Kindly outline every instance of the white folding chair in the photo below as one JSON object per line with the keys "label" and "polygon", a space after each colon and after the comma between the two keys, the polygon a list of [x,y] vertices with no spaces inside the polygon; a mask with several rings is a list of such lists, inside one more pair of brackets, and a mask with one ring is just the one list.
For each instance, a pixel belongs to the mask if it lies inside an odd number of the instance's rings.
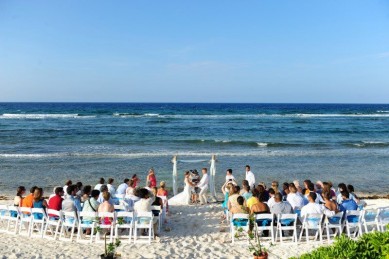
{"label": "white folding chair", "polygon": [[362,218],[364,211],[352,210],[347,210],[346,213],[345,220],[345,224],[347,232],[348,237],[352,237],[351,235],[353,234],[353,237],[362,236]]}
{"label": "white folding chair", "polygon": [[249,223],[249,214],[235,213],[237,214],[232,214],[230,225],[230,231],[232,243],[234,244],[235,240],[235,236],[236,234],[245,232],[245,235],[248,239]]}
{"label": "white folding chair", "polygon": [[18,232],[18,228],[20,220],[20,215],[19,208],[15,206],[8,206],[8,211],[7,218],[8,222],[7,223],[7,227],[6,231],[9,232],[10,232],[11,225],[14,229],[13,233],[15,234]]}
{"label": "white folding chair", "polygon": [[43,238],[44,233],[44,229],[46,220],[47,217],[44,209],[42,208],[32,208],[31,212],[32,212],[31,226],[30,229],[31,235],[36,231],[38,232],[41,238]]}
{"label": "white folding chair", "polygon": [[[114,212],[99,212],[98,211],[97,216],[99,219],[99,225],[100,229],[105,231],[108,230],[110,234],[110,237],[109,242],[112,242],[114,234],[115,225],[116,217],[116,213]],[[97,240],[99,240],[101,239],[100,232],[96,232]]]}
{"label": "white folding chair", "polygon": [[59,211],[51,209],[47,209],[47,216],[45,229],[44,233],[44,237],[47,237],[48,229],[55,241],[57,238],[58,233],[60,233],[61,219],[61,215],[62,215],[61,211]]}
{"label": "white folding chair", "polygon": [[308,214],[303,217],[302,229],[301,227],[301,229],[299,241],[301,242],[301,241],[303,234],[304,230],[305,232],[306,242],[309,243],[310,241],[309,236],[309,230],[311,230],[315,231],[315,239],[314,239],[316,242],[318,235],[319,237],[320,242],[322,242],[322,220],[324,215],[322,214]]}
{"label": "white folding chair", "polygon": [[362,219],[362,225],[363,223],[365,233],[368,233],[374,231],[379,231],[379,221],[380,209],[369,209],[364,211]]}
{"label": "white folding chair", "polygon": [[0,205],[0,231],[5,231],[7,226],[8,220],[8,213],[9,215],[8,206],[6,205]]}
{"label": "white folding chair", "polygon": [[[275,239],[274,238],[274,214],[270,213],[266,214],[256,214],[255,217],[256,224],[256,228],[259,233],[260,230],[263,234],[263,231],[270,231],[271,236],[271,240],[274,244]],[[265,237],[261,237],[262,240]]]}
{"label": "white folding chair", "polygon": [[27,207],[19,207],[20,215],[19,213],[20,217],[19,234],[25,234],[21,232],[24,230],[22,229],[26,230],[27,233],[26,233],[30,238],[31,232],[30,230],[31,226],[32,218],[31,211],[32,213],[31,208]]}
{"label": "white folding chair", "polygon": [[86,229],[91,229],[89,243],[92,243],[94,234],[95,234],[95,230],[97,219],[97,213],[95,212],[88,212],[80,211],[82,212],[78,212],[78,226],[77,241],[85,240],[86,236],[83,232],[85,228]]}
{"label": "white folding chair", "polygon": [[129,242],[130,243],[131,243],[134,227],[134,212],[129,212],[121,211],[116,213],[115,233],[115,239],[116,239],[120,238],[119,231],[125,231],[127,228],[129,232],[128,236]]}
{"label": "white folding chair", "polygon": [[380,211],[378,219],[378,225],[379,231],[384,232],[386,229],[386,227],[389,223],[389,207],[383,207],[385,208],[380,208]]}
{"label": "white folding chair", "polygon": [[297,242],[297,218],[298,214],[278,214],[277,217],[277,227],[276,236],[275,240],[277,240],[278,232],[280,236],[280,242],[283,243],[283,235],[282,231],[293,231],[292,235],[292,239],[296,244]]}
{"label": "white folding chair", "polygon": [[[156,216],[158,219],[158,231],[159,233],[161,228],[162,222],[162,212],[163,214],[161,207],[162,206],[154,205],[156,206],[151,206],[151,209],[153,213],[155,218]],[[157,215],[154,214],[159,214]]]}
{"label": "white folding chair", "polygon": [[[77,215],[75,211],[70,212],[62,211],[61,212],[61,227],[59,239],[62,240],[68,241],[72,241],[74,236],[75,229],[78,224],[77,217]],[[70,235],[69,233],[70,230]]]}
{"label": "white folding chair", "polygon": [[147,229],[148,231],[148,235],[147,240],[148,238],[148,243],[151,244],[151,241],[154,234],[153,227],[153,219],[154,217],[152,212],[137,212],[136,214],[135,225],[134,242],[137,243],[139,237],[140,240],[143,237],[139,236],[138,235],[138,230]]}
{"label": "white folding chair", "polygon": [[121,211],[125,211],[125,206],[121,203],[118,205],[114,205],[114,210],[117,212]]}
{"label": "white folding chair", "polygon": [[[330,217],[326,217],[325,222],[324,220],[324,225],[323,232],[325,227],[325,229],[327,234],[328,243],[330,243],[331,239],[331,236],[336,237],[334,236],[341,235],[342,232],[344,227],[343,222],[343,218],[344,212],[340,212]],[[335,229],[335,232],[331,235],[330,233],[330,229]]]}

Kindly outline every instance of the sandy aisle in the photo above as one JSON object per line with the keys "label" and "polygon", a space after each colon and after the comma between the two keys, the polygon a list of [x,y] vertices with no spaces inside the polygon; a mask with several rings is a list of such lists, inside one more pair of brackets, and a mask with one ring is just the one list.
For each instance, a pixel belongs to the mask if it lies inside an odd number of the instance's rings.
{"label": "sandy aisle", "polygon": [[[171,206],[171,214],[168,224],[164,226],[171,229],[168,231],[162,230],[160,234],[160,240],[149,245],[145,244],[127,244],[126,239],[118,250],[122,254],[122,258],[240,258],[252,258],[247,249],[247,244],[243,241],[232,245],[230,239],[228,225],[220,223],[221,210],[219,204],[211,204],[206,206]],[[22,236],[5,233],[0,233],[1,242],[0,247],[1,258],[97,258],[99,254],[103,253],[103,244],[82,244],[74,242],[54,241],[46,239],[34,238],[29,239]],[[278,243],[270,248],[270,258],[286,258],[306,252],[321,245],[317,243],[295,245],[290,243],[285,243],[281,245]],[[389,200],[368,200],[368,208],[389,206]],[[265,246],[270,244],[266,241]]]}

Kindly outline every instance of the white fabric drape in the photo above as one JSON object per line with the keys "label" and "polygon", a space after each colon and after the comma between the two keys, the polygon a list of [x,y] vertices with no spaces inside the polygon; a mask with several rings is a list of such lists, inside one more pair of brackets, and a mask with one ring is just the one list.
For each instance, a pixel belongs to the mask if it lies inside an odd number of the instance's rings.
{"label": "white fabric drape", "polygon": [[210,169],[209,189],[213,200],[216,201],[217,201],[216,196],[215,182],[216,168],[216,159],[215,155],[212,155]]}
{"label": "white fabric drape", "polygon": [[178,181],[177,176],[177,156],[174,156],[172,160],[173,166],[173,191],[174,195],[177,195],[177,179]]}

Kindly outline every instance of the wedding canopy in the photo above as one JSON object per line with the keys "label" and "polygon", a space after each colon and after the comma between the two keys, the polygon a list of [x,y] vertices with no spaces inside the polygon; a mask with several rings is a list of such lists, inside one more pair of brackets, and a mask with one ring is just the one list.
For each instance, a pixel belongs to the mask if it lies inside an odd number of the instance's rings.
{"label": "wedding canopy", "polygon": [[208,162],[210,163],[209,176],[209,190],[214,201],[216,201],[215,179],[216,171],[216,156],[212,154],[211,160],[198,160],[200,159],[194,160],[179,160],[178,161],[177,156],[174,156],[172,160],[173,166],[173,191],[174,195],[177,195],[178,191],[178,187],[177,183],[178,179],[177,170],[177,164],[180,163],[195,163]]}

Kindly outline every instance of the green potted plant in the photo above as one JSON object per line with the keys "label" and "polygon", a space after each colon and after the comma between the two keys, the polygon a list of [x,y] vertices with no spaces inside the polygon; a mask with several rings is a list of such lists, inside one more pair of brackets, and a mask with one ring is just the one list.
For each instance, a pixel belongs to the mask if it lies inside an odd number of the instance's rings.
{"label": "green potted plant", "polygon": [[249,248],[248,246],[249,251],[253,253],[254,259],[267,259],[268,257],[268,253],[264,247],[262,247],[259,236],[257,231],[255,229],[254,233],[250,233],[249,236]]}
{"label": "green potted plant", "polygon": [[104,238],[105,251],[103,255],[102,253],[100,256],[101,259],[114,259],[120,256],[120,255],[116,253],[116,249],[120,246],[121,242],[119,239],[116,239],[115,243],[110,242],[112,243],[107,244],[107,234],[109,233],[105,233]]}

